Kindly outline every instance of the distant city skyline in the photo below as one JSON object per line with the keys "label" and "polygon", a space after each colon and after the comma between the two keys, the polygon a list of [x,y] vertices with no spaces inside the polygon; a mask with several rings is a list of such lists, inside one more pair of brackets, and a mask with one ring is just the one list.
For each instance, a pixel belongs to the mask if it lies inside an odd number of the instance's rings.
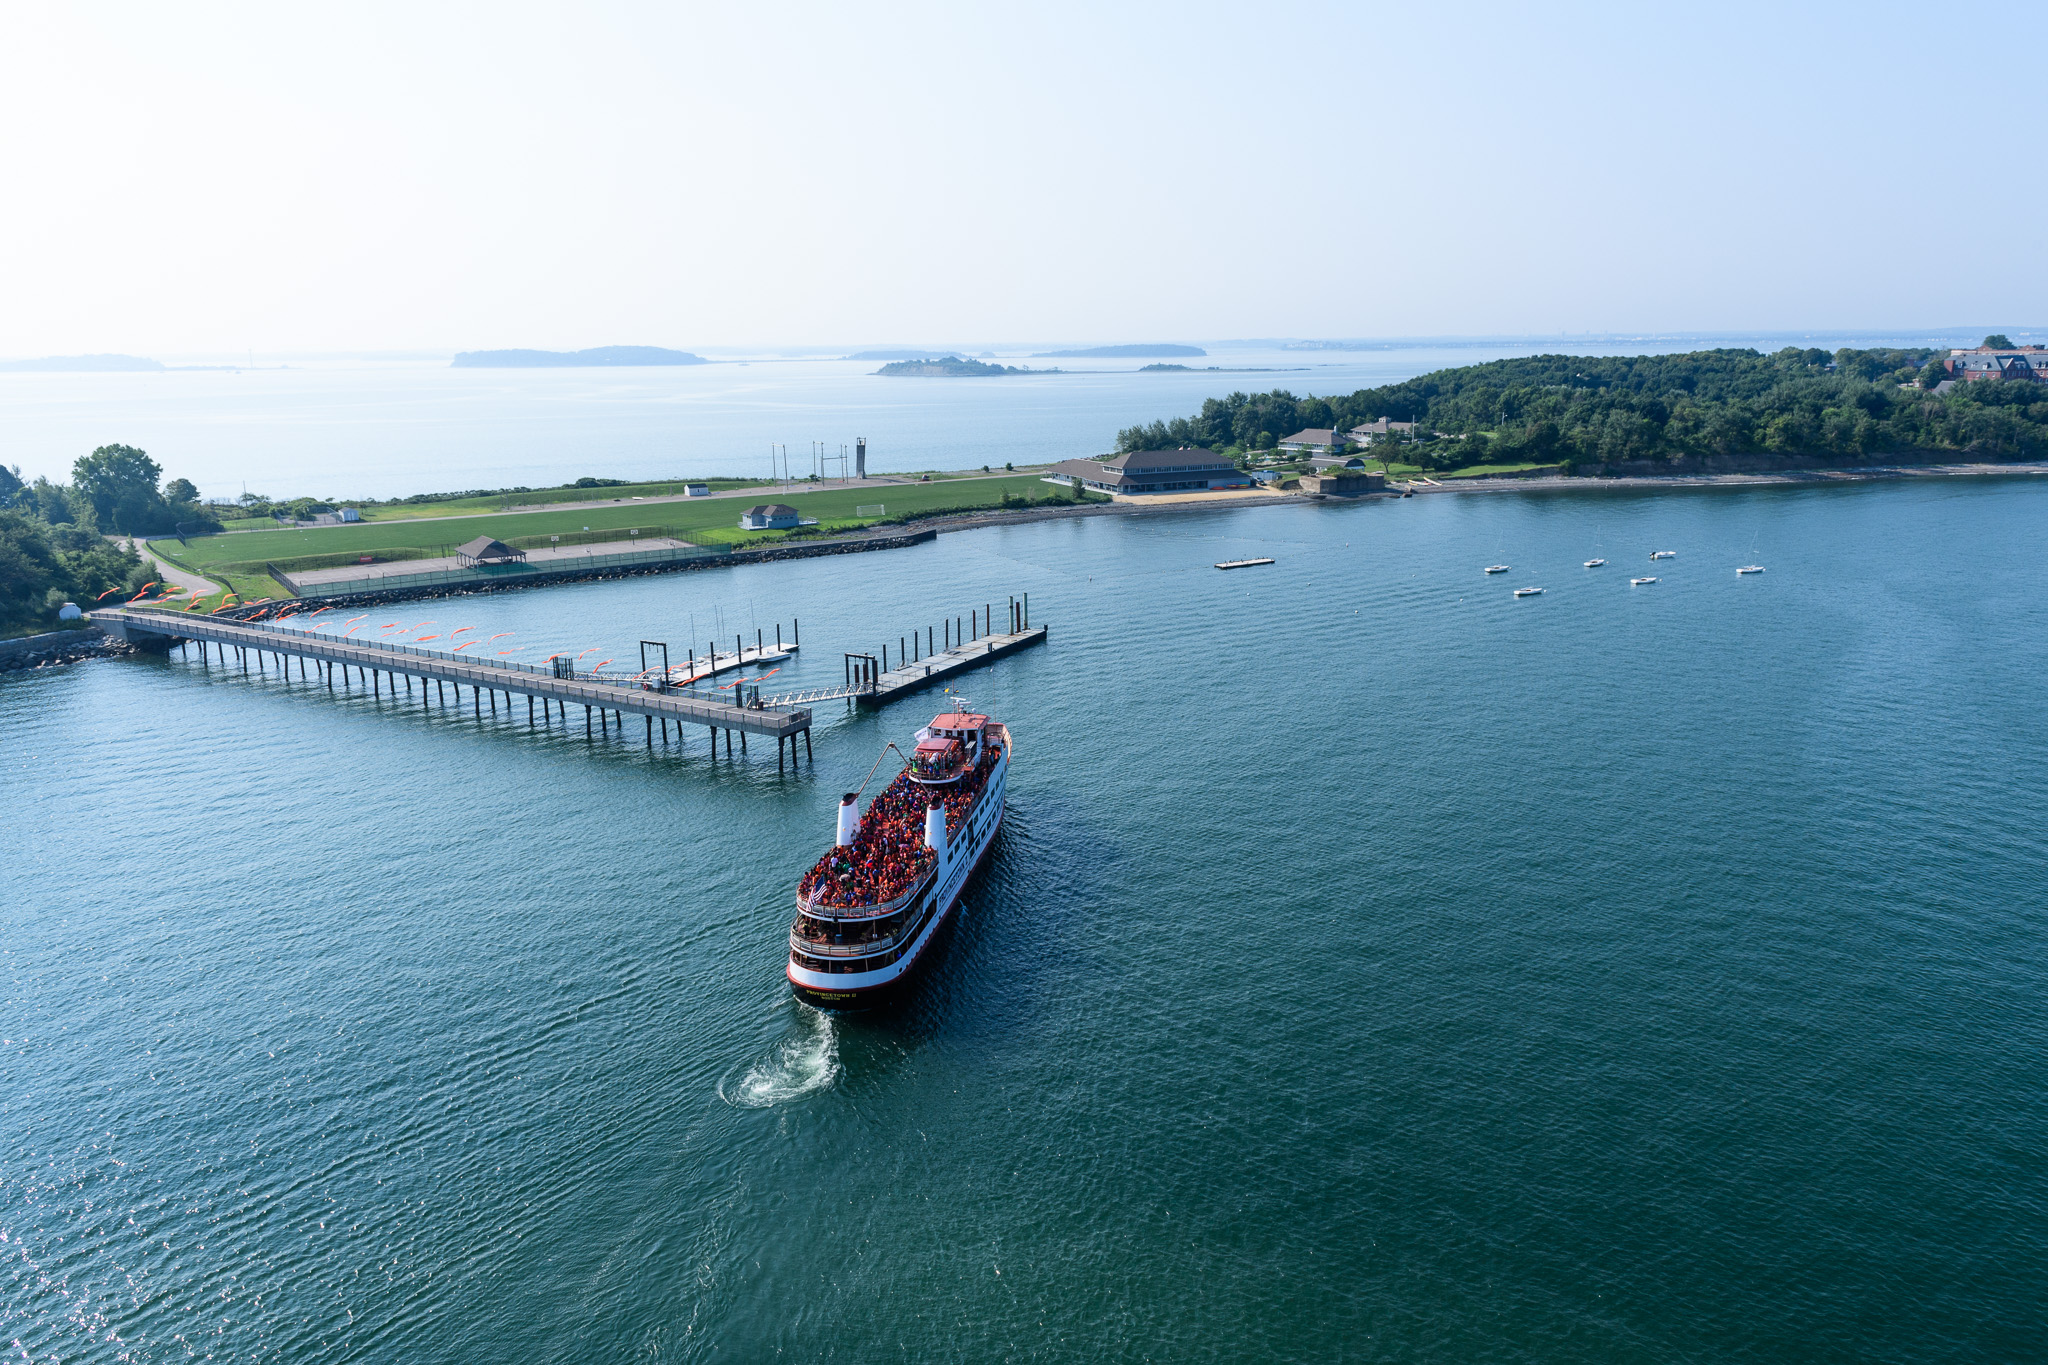
{"label": "distant city skyline", "polygon": [[412,352],[646,344],[735,353],[929,344],[900,337],[1026,337],[1018,346],[1244,338],[1424,339],[1962,332],[1957,316],[2020,332],[2048,314],[2048,281],[1994,246],[2004,230],[2042,220],[2048,191],[2017,148],[1958,129],[1957,111],[1993,114],[2033,89],[2033,48],[1908,5],[1652,9],[1286,5],[1250,13],[1220,6],[735,11],[620,4],[577,9],[285,11],[250,6],[12,9],[0,18],[0,114],[16,132],[0,155],[10,197],[0,248],[15,265],[0,316],[0,357]]}

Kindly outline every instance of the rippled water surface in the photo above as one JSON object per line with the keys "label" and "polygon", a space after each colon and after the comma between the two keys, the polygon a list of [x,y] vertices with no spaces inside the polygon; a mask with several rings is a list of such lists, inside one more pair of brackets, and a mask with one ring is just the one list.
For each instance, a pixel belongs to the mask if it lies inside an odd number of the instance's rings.
{"label": "rippled water surface", "polygon": [[[794,879],[830,836],[835,799],[935,707],[926,697],[872,715],[822,708],[813,766],[778,775],[769,745],[740,757],[566,729],[168,658],[114,661],[0,679],[8,858],[0,950],[0,1338],[20,1360],[349,1360],[2023,1359],[2048,1335],[2048,937],[2044,937],[2048,489],[2020,480],[1604,495],[1501,494],[1048,523],[953,535],[911,550],[411,605],[384,614],[611,654],[801,618],[805,652],[778,682],[835,681],[840,655],[1025,590],[1052,643],[971,677],[963,690],[1018,734],[1008,826],[941,954],[900,1010],[829,1020],[791,1002],[780,974]],[[1219,574],[1212,562],[1257,553],[1276,566]],[[1680,552],[1634,590],[1652,548]]]}

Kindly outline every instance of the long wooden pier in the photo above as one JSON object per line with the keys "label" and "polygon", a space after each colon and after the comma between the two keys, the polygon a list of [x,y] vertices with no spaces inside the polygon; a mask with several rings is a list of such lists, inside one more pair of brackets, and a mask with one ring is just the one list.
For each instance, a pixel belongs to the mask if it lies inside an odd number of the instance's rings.
{"label": "long wooden pier", "polygon": [[565,721],[569,704],[584,706],[587,734],[600,717],[608,725],[632,713],[644,716],[650,745],[657,720],[666,739],[668,723],[701,725],[710,731],[714,749],[721,734],[729,756],[735,732],[744,750],[748,734],[776,738],[780,765],[785,739],[794,760],[800,736],[808,759],[812,713],[807,708],[729,705],[669,688],[650,689],[634,679],[611,680],[588,674],[560,674],[533,665],[465,660],[446,653],[405,646],[338,638],[330,634],[264,622],[244,622],[151,608],[117,608],[92,612],[92,621],[127,642],[197,643],[203,653],[211,645],[225,662],[229,649],[240,657],[275,655],[287,671],[296,659],[302,679],[318,674],[332,687],[338,675],[346,685],[351,668],[375,689],[396,695],[402,679],[409,697],[412,679],[420,679],[420,705],[428,705],[427,684],[454,688],[458,706],[463,685],[470,686],[473,709],[480,716],[484,698],[527,696],[531,718],[534,702],[558,708]]}

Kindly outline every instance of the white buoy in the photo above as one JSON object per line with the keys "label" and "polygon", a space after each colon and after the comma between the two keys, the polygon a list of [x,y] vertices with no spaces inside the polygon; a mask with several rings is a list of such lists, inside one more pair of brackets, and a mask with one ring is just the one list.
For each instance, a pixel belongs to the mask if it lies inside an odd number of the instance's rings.
{"label": "white buoy", "polygon": [[847,793],[842,798],[838,813],[837,845],[843,847],[852,846],[855,842],[860,824],[857,803],[857,794]]}

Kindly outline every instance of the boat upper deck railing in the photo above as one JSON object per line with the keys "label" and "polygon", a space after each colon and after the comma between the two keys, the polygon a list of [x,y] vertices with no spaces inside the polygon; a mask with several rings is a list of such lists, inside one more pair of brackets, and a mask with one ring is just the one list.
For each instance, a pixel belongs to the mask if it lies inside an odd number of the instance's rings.
{"label": "boat upper deck railing", "polygon": [[846,921],[879,919],[903,910],[915,896],[929,876],[932,865],[928,865],[907,890],[889,900],[867,905],[834,905],[826,903],[825,894],[829,888],[821,886],[808,895],[800,891],[797,898],[799,912],[815,919],[830,921]]}

